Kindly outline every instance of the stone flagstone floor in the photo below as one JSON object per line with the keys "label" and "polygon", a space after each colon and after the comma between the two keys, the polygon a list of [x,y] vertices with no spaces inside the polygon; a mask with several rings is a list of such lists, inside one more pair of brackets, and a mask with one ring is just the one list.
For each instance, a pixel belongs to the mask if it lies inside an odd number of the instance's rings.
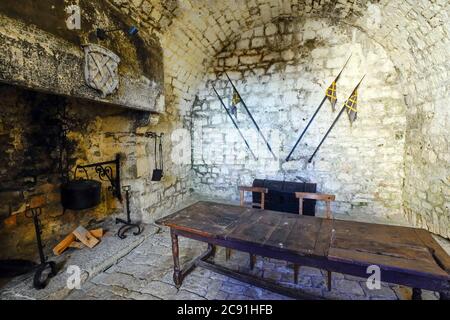
{"label": "stone flagstone floor", "polygon": [[[187,276],[179,290],[174,285],[172,279],[172,258],[169,232],[162,230],[148,238],[108,269],[89,279],[82,285],[81,289],[72,291],[65,299],[209,299],[289,299],[282,296],[209,271],[201,268],[197,268]],[[365,284],[365,279],[333,273],[333,288],[331,292],[327,290],[325,282],[325,273],[317,269],[305,267],[301,267],[298,287],[310,293],[317,294],[329,299],[387,299],[391,300],[402,299],[411,299],[411,289],[399,286],[383,284],[380,290],[369,290]],[[274,280],[287,286],[296,287],[293,283],[293,273],[292,266],[282,261],[258,257],[256,266],[253,273]],[[231,259],[225,263],[223,248],[218,248],[215,260],[229,267],[250,273],[248,266],[248,254],[234,251]],[[204,244],[180,237],[180,259],[182,263],[188,262],[191,258],[196,256],[206,248]],[[423,291],[423,299],[437,299],[439,295],[432,292]]]}

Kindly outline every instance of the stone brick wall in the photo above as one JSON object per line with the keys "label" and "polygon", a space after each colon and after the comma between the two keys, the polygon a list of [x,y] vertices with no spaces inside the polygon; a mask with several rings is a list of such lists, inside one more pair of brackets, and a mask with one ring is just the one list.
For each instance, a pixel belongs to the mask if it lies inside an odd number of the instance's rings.
{"label": "stone brick wall", "polygon": [[0,94],[3,98],[1,104],[2,112],[0,116],[0,160],[2,164],[0,168],[0,217],[2,221],[10,216],[23,211],[32,198],[44,196],[48,199],[38,202],[54,202],[49,199],[57,199],[55,183],[60,179],[59,173],[58,148],[61,144],[59,131],[60,125],[58,118],[58,109],[65,104],[65,99],[61,97],[43,95],[23,90],[8,85],[0,84]]}
{"label": "stone brick wall", "polygon": [[423,64],[415,66],[416,72],[405,85],[408,93],[405,100],[407,104],[407,131],[405,145],[405,179],[403,196],[405,213],[410,223],[418,227],[424,228],[450,239],[450,142],[449,138],[450,118],[450,109],[448,105],[450,97],[450,50],[440,51],[441,47],[450,47],[450,37],[443,37],[438,33],[430,32],[427,40],[433,42],[433,46],[425,46],[412,51],[421,61],[433,61],[432,65]]}
{"label": "stone brick wall", "polygon": [[[321,1],[305,0],[210,1],[205,0],[166,1],[158,0],[110,0],[98,4],[87,1],[79,2],[86,12],[83,37],[99,25],[137,24],[142,42],[160,44],[164,67],[156,82],[164,84],[165,112],[157,117],[101,106],[98,110],[89,103],[68,102],[76,119],[82,119],[86,125],[70,134],[79,147],[74,153],[77,159],[91,162],[111,157],[119,150],[126,160],[124,182],[133,186],[134,211],[148,222],[173,210],[194,191],[205,194],[237,199],[236,184],[247,184],[256,177],[319,182],[319,191],[336,193],[338,201],[333,210],[355,214],[392,214],[400,212],[401,206],[411,223],[449,237],[450,198],[448,128],[448,73],[449,67],[448,0]],[[306,160],[334,117],[327,102],[295,154],[294,162],[271,161],[257,135],[249,141],[260,155],[259,161],[252,161],[211,89],[212,82],[225,95],[224,69],[233,78],[281,160],[286,155],[322,96],[324,90],[337,73],[351,48],[353,57],[338,85],[340,105],[364,72],[368,73],[360,92],[360,116],[351,128],[345,114],[311,165],[306,164]],[[146,130],[165,132],[164,152],[166,175],[162,183],[151,182],[153,145],[138,135]],[[64,11],[51,9],[44,20],[28,17],[27,25],[38,25],[48,32],[53,31],[67,43],[82,39],[77,34],[54,26],[52,22],[64,18]],[[160,59],[145,59],[132,48],[140,47],[120,35],[107,43],[129,57],[132,72],[148,63],[157,63]],[[179,152],[176,147],[180,137],[192,134],[194,171],[189,162],[178,162]],[[244,111],[238,110],[238,120],[246,135],[255,132]],[[49,5],[50,1],[40,1],[41,8]],[[25,238],[30,244],[33,240],[30,233]],[[56,231],[61,221],[53,220]],[[15,65],[15,59],[9,59],[7,65]],[[16,10],[18,15],[31,13]],[[99,4],[99,10],[88,10]],[[5,57],[21,57],[16,53]],[[110,14],[93,14],[106,11]],[[194,104],[196,94],[200,99]]]}
{"label": "stone brick wall", "polygon": [[[237,199],[237,185],[251,183],[254,178],[266,178],[282,180],[317,182],[319,192],[336,194],[337,200],[334,211],[338,213],[370,215],[391,215],[400,213],[402,198],[404,140],[406,125],[405,105],[399,86],[399,78],[393,64],[382,47],[357,29],[326,19],[281,19],[273,23],[269,23],[242,33],[239,40],[232,43],[216,56],[216,62],[210,70],[206,87],[198,94],[204,104],[193,109],[195,190],[200,193]],[[338,110],[363,75],[368,73],[359,91],[359,111],[357,121],[351,126],[346,115],[342,117],[310,165],[307,161],[336,116],[327,101],[294,153],[293,161],[285,162],[284,160],[311,116],[322,99],[326,88],[340,71],[351,52],[353,56],[338,83]],[[258,161],[253,160],[211,88],[213,84],[223,97],[231,97],[231,87],[224,79],[223,71],[227,72],[232,78],[265,135],[274,149],[278,159],[274,161],[267,152],[265,144],[256,134],[254,128],[242,106],[238,107],[238,123],[248,137],[251,147],[260,156]]]}

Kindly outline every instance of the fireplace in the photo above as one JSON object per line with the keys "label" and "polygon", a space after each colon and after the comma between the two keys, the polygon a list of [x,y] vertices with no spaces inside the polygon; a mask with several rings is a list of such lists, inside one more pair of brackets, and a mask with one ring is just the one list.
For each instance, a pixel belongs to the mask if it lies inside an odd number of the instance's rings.
{"label": "fireplace", "polygon": [[[80,226],[88,231],[111,227],[117,222],[127,227],[105,234],[122,239],[127,228],[141,222],[149,222],[166,210],[177,205],[190,193],[187,182],[188,174],[180,176],[179,171],[187,172],[187,164],[172,164],[169,158],[172,146],[170,139],[165,139],[158,158],[164,159],[164,177],[155,182],[151,180],[155,157],[151,132],[160,136],[171,133],[174,120],[163,116],[166,110],[163,52],[159,39],[147,36],[144,32],[138,31],[141,27],[107,3],[82,0],[71,6],[64,2],[42,1],[36,6],[30,2],[30,10],[23,10],[23,4],[8,0],[0,5],[0,108],[0,269],[0,273],[6,268],[13,269],[11,275],[29,267],[25,260],[39,262],[41,255],[36,248],[36,235],[32,208],[38,208],[42,229],[42,241],[45,246],[44,254],[53,257],[52,249]],[[61,198],[71,192],[77,166],[79,179],[87,170],[96,193],[95,201],[81,205]],[[73,29],[67,28],[68,8],[78,7],[83,16],[80,28]],[[98,30],[107,30],[100,36]],[[171,107],[173,112],[175,100]]]}
{"label": "fireplace", "polygon": [[[0,259],[30,259],[38,262],[33,221],[25,216],[28,207],[41,207],[42,236],[47,252],[63,237],[80,225],[87,227],[100,223],[114,213],[122,213],[124,208],[118,196],[109,190],[111,186],[110,181],[101,181],[101,195],[100,204],[92,208],[79,211],[68,210],[64,213],[61,203],[61,184],[73,178],[76,166],[94,163],[100,163],[105,160],[118,159],[122,178],[128,180],[136,177],[136,159],[134,155],[138,138],[135,128],[150,116],[146,112],[130,110],[115,106],[102,104],[85,100],[37,92],[6,84],[0,84],[0,91],[2,112],[0,116],[0,158],[2,165],[0,169]],[[90,176],[95,180],[97,175],[94,167]]]}

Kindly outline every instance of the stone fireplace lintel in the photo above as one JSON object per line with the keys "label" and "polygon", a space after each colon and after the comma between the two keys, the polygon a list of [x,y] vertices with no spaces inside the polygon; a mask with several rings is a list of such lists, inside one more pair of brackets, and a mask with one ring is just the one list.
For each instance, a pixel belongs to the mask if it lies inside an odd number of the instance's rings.
{"label": "stone fireplace lintel", "polygon": [[48,93],[75,97],[97,101],[129,108],[160,113],[164,113],[164,85],[157,80],[150,79],[143,74],[132,74],[124,68],[119,68],[119,86],[116,92],[103,98],[101,93],[87,86],[84,77],[84,58],[83,49],[74,44],[38,28],[0,14],[0,70],[0,81],[10,84]]}

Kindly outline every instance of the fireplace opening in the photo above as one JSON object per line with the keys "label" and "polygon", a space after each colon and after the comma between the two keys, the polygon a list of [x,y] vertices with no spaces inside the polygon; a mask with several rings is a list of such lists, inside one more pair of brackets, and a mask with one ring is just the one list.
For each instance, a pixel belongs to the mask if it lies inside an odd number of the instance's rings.
{"label": "fireplace opening", "polygon": [[121,173],[124,179],[133,178],[136,173],[136,165],[133,159],[133,152],[127,152],[127,148],[136,147],[136,129],[147,121],[150,115],[146,112],[131,110],[85,100],[37,92],[6,84],[0,84],[1,107],[0,122],[0,208],[0,261],[4,262],[4,276],[11,276],[31,266],[20,261],[39,261],[33,221],[25,216],[27,205],[31,207],[41,207],[42,237],[45,253],[51,255],[51,248],[79,225],[89,228],[101,225],[111,214],[123,212],[123,205],[115,195],[110,192],[108,182],[101,181],[101,192],[99,205],[80,211],[67,210],[64,214],[61,202],[61,185],[74,178],[74,169],[79,165],[115,159],[118,154],[122,164]]}

